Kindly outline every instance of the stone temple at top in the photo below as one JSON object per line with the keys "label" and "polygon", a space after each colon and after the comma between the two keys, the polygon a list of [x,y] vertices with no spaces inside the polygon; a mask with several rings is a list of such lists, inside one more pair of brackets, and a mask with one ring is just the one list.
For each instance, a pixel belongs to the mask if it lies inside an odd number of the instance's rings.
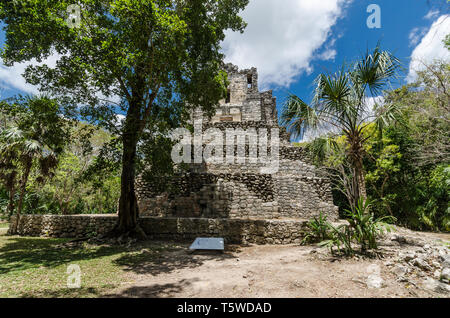
{"label": "stone temple at top", "polygon": [[[220,101],[220,105],[216,112],[216,115],[211,118],[210,123],[231,122],[254,122],[263,123],[269,126],[277,126],[277,121],[276,100],[272,95],[271,91],[264,92],[262,93],[258,91],[258,74],[256,68],[239,71],[237,67],[228,63],[225,67],[230,84],[227,91],[227,98]],[[200,110],[194,113],[194,119],[200,117],[208,121]]]}
{"label": "stone temple at top", "polygon": [[[212,128],[223,134],[223,140],[227,140],[227,132],[232,129],[244,131],[246,142],[244,160],[231,163],[226,160],[222,162],[208,162],[204,161],[189,164],[186,170],[168,178],[167,183],[171,183],[170,192],[160,192],[152,185],[138,177],[136,189],[141,216],[176,217],[258,219],[308,219],[322,212],[328,216],[330,220],[338,219],[338,209],[333,203],[329,180],[313,165],[309,162],[303,148],[293,146],[290,142],[290,137],[285,128],[278,125],[276,99],[272,95],[272,91],[258,92],[258,74],[256,68],[241,70],[229,63],[224,67],[228,74],[229,85],[226,98],[221,101],[214,115],[210,119],[200,110],[192,111],[192,122],[201,122],[203,132]],[[265,131],[268,147],[266,157],[277,158],[277,169],[269,173],[263,172],[268,163],[249,160],[250,149],[258,149],[256,154],[261,155],[260,143]],[[279,140],[277,148],[273,147],[272,140]],[[224,145],[223,156],[229,155]]]}

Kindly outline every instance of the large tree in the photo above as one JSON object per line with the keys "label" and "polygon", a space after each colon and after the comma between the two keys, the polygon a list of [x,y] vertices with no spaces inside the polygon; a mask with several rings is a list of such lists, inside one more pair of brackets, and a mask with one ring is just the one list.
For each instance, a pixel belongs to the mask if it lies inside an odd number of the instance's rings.
{"label": "large tree", "polygon": [[[221,68],[220,42],[225,38],[225,30],[243,31],[245,24],[238,14],[248,4],[248,0],[81,0],[75,1],[47,0],[0,0],[0,19],[5,23],[6,43],[1,55],[6,65],[35,59],[39,61],[52,55],[58,59],[55,67],[44,65],[28,67],[25,73],[27,81],[54,95],[64,98],[65,104],[77,105],[84,117],[107,127],[114,127],[117,110],[127,114],[120,131],[123,145],[121,187],[121,195],[119,205],[119,221],[113,233],[119,236],[146,236],[137,224],[138,207],[134,189],[137,145],[146,129],[153,130],[154,120],[163,109],[170,119],[171,109],[185,114],[189,107],[199,107],[210,112],[223,96],[226,84],[226,76]],[[68,9],[72,15],[68,16]]]}
{"label": "large tree", "polygon": [[399,61],[390,53],[377,46],[372,52],[367,51],[358,61],[349,65],[344,65],[341,70],[333,74],[320,74],[315,81],[316,86],[312,102],[308,104],[294,94],[290,95],[285,103],[281,120],[295,136],[302,136],[306,130],[320,128],[331,129],[345,137],[348,146],[345,150],[347,159],[352,171],[349,186],[351,194],[350,204],[354,207],[360,198],[366,199],[363,161],[366,155],[364,145],[369,137],[365,134],[372,122],[376,123],[380,130],[393,119],[398,109],[397,105],[376,106],[373,111],[369,108],[368,101],[370,97],[376,97],[382,95],[382,90],[388,88],[391,81],[395,76],[399,66]]}

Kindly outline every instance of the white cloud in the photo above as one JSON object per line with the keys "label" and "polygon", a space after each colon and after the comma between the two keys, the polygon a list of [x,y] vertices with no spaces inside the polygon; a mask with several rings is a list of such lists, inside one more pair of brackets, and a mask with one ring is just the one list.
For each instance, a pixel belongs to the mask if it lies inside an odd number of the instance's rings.
{"label": "white cloud", "polygon": [[371,122],[376,114],[375,111],[375,106],[381,106],[384,104],[385,100],[383,96],[376,96],[374,97],[367,97],[365,100],[363,116],[366,122]]}
{"label": "white cloud", "polygon": [[[335,40],[330,38],[331,28],[342,15],[345,5],[349,4],[352,0],[323,0],[319,1],[303,0],[283,0],[282,5],[279,1],[269,0],[252,0],[241,16],[249,24],[243,34],[228,31],[223,47],[227,62],[231,62],[242,68],[258,67],[262,89],[272,84],[287,87],[294,82],[295,78],[303,72],[312,72],[311,62],[314,58],[321,59],[333,59],[336,53],[331,47]],[[331,42],[323,49],[322,47],[327,41]],[[324,52],[317,52],[322,48]]]}
{"label": "white cloud", "polygon": [[426,34],[412,52],[411,61],[409,69],[409,73],[406,80],[410,83],[414,81],[417,76],[416,72],[424,68],[423,63],[432,63],[435,59],[441,60],[450,61],[450,51],[445,47],[443,42],[450,29],[450,15],[442,15],[434,22]]}
{"label": "white cloud", "polygon": [[378,105],[382,105],[384,102],[384,97],[382,96],[377,96],[375,97],[367,97],[365,100],[365,107],[369,112],[373,111],[373,109],[376,104]]}
{"label": "white cloud", "polygon": [[[39,93],[38,87],[34,85],[27,83],[23,75],[27,66],[30,65],[34,65],[34,66],[47,64],[46,65],[51,68],[56,67],[56,62],[63,56],[59,54],[54,53],[40,63],[37,62],[36,59],[32,59],[31,61],[22,63],[16,63],[10,67],[6,67],[3,63],[2,59],[0,57],[0,88],[19,90],[22,93],[26,93],[34,95]],[[100,92],[96,92],[96,96],[104,101],[109,101],[112,103],[119,104],[121,100],[120,96],[115,95],[107,97]]]}
{"label": "white cloud", "polygon": [[24,93],[35,94],[39,92],[37,87],[26,82],[23,76],[22,76],[25,70],[28,65],[41,65],[45,64],[51,67],[55,67],[57,62],[62,55],[57,54],[53,54],[46,59],[39,63],[34,59],[29,62],[20,63],[16,63],[12,66],[8,67],[3,64],[3,61],[0,57],[0,86],[1,86],[7,89],[15,89],[20,91]]}
{"label": "white cloud", "polygon": [[334,60],[335,57],[337,53],[337,51],[333,49],[330,49],[325,51],[319,55],[318,56],[319,59],[324,60]]}
{"label": "white cloud", "polygon": [[339,135],[342,131],[338,128],[334,126],[327,124],[322,124],[320,125],[314,129],[310,129],[306,130],[304,134],[302,139],[298,141],[301,142],[311,142],[315,139],[322,137],[325,137],[330,134],[335,135]]}
{"label": "white cloud", "polygon": [[423,17],[426,19],[431,20],[435,18],[439,15],[440,11],[436,9],[434,10],[432,9],[427,13],[428,14]]}
{"label": "white cloud", "polygon": [[126,118],[126,116],[122,114],[117,114],[116,117],[116,119],[119,125],[122,125]]}
{"label": "white cloud", "polygon": [[410,46],[414,46],[418,44],[421,39],[427,32],[427,28],[423,28],[417,27],[412,29],[409,35],[410,45]]}

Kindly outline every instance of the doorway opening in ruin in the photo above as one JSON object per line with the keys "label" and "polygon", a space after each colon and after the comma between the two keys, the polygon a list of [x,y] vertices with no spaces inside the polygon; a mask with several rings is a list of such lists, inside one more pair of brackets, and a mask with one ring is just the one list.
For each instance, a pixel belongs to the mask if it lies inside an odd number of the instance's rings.
{"label": "doorway opening in ruin", "polygon": [[231,90],[229,89],[228,88],[227,93],[226,99],[225,103],[228,104],[231,102]]}
{"label": "doorway opening in ruin", "polygon": [[249,89],[253,88],[253,81],[252,74],[248,74],[247,77],[247,81],[248,87]]}

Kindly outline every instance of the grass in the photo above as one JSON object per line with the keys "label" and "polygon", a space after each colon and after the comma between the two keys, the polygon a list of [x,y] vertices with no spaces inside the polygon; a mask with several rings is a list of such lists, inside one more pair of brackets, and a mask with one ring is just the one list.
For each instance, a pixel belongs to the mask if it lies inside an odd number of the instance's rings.
{"label": "grass", "polygon": [[[137,268],[142,268],[143,264],[157,264],[162,253],[175,247],[167,244],[150,242],[140,243],[133,247],[83,244],[75,247],[66,244],[70,239],[36,238],[0,235],[0,297],[101,297],[110,293],[122,283],[127,280],[127,273]],[[65,273],[70,264],[76,264],[80,266],[81,272],[81,288],[73,289],[66,287],[69,274]]]}
{"label": "grass", "polygon": [[0,229],[5,228],[7,229],[9,227],[9,223],[4,222],[0,222]]}

